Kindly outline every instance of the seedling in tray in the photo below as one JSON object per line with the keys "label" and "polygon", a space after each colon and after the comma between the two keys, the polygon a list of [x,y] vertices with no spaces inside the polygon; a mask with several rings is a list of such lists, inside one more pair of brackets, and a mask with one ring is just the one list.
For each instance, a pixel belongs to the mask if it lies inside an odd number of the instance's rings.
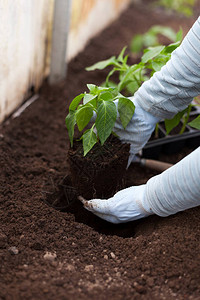
{"label": "seedling in tray", "polygon": [[[119,92],[123,91],[126,96],[132,96],[136,92],[143,82],[151,78],[155,72],[159,71],[168,61],[171,57],[171,53],[180,45],[182,38],[182,31],[180,30],[176,35],[176,40],[175,42],[165,46],[163,45],[159,45],[154,47],[150,47],[144,50],[143,56],[141,57],[141,61],[137,64],[132,65],[128,65],[128,55],[125,56],[126,47],[124,47],[118,57],[113,56],[106,60],[99,62],[85,69],[89,71],[101,70],[109,66],[113,66],[107,76],[104,84],[106,87],[110,87],[115,86]],[[168,135],[172,130],[175,127],[182,121],[183,125],[179,133],[182,134],[184,131],[190,115],[192,105],[190,104],[184,111],[177,113],[171,120],[165,119],[165,128]],[[199,118],[190,123],[189,125],[196,128],[196,129],[200,129],[200,123]],[[112,75],[117,72],[119,73],[119,81],[118,83],[111,81]],[[157,129],[155,132],[155,137],[157,134]]]}
{"label": "seedling in tray", "polygon": [[166,37],[168,39],[173,42],[176,42],[177,40],[177,35],[175,31],[172,28],[164,26],[156,25],[154,26],[152,26],[146,33],[142,34],[136,34],[131,41],[130,45],[131,51],[132,52],[136,54],[140,53],[142,50],[143,49],[149,47],[157,46],[160,44],[159,41],[159,37],[162,36]]}

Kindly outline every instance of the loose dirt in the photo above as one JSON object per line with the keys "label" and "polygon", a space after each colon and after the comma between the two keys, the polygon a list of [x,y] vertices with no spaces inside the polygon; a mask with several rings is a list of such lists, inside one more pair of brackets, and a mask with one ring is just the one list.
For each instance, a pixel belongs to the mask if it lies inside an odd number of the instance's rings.
{"label": "loose dirt", "polygon": [[[44,84],[40,92],[39,100],[35,102],[19,117],[5,123],[1,128],[0,143],[0,293],[0,299],[135,299],[200,299],[200,254],[199,250],[200,230],[200,208],[191,209],[167,218],[155,216],[122,225],[112,225],[97,218],[84,210],[81,203],[79,213],[57,211],[44,202],[50,189],[59,189],[59,184],[68,173],[67,154],[69,143],[64,120],[67,113],[67,105],[72,98],[84,90],[86,83],[100,84],[105,78],[105,71],[97,72],[86,72],[84,68],[98,61],[119,53],[124,46],[129,44],[133,34],[146,32],[150,26],[156,24],[170,25],[177,31],[181,25],[186,33],[198,15],[188,19],[174,15],[169,15],[160,10],[151,9],[146,1],[142,4],[133,4],[122,14],[120,18],[89,43],[85,50],[69,63],[67,80],[54,87]],[[157,173],[132,165],[126,173],[126,186],[142,184]],[[179,153],[171,156],[161,155],[160,159],[174,163],[178,161],[190,152],[190,149],[185,148]]]}

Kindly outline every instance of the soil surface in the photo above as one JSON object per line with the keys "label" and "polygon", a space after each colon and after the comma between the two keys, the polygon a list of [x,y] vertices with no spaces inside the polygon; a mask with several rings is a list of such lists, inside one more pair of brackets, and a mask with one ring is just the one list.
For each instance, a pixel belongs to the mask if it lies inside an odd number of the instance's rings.
{"label": "soil surface", "polygon": [[[170,25],[177,31],[181,25],[186,33],[200,12],[196,11],[194,17],[188,19],[174,15],[166,14],[162,9],[154,10],[149,5],[150,1],[146,1],[142,4],[132,4],[117,21],[90,42],[84,51],[69,63],[67,81],[51,88],[45,83],[41,90],[39,99],[26,109],[20,117],[8,120],[1,128],[0,135],[0,275],[0,299],[138,299],[200,299],[200,254],[199,250],[200,230],[200,208],[193,209],[165,218],[155,216],[122,225],[112,225],[97,218],[83,209],[81,203],[78,215],[73,212],[61,212],[51,207],[45,202],[50,189],[57,190],[64,177],[69,174],[69,168],[66,160],[69,143],[64,120],[67,113],[67,103],[75,96],[84,90],[86,83],[100,84],[104,80],[106,72],[86,72],[85,67],[119,53],[124,46],[129,44],[133,34],[146,32],[151,25],[157,24]],[[142,184],[157,173],[132,165],[126,173],[126,186]],[[183,148],[181,152],[172,156],[161,155],[159,159],[174,163],[189,153],[191,149]]]}

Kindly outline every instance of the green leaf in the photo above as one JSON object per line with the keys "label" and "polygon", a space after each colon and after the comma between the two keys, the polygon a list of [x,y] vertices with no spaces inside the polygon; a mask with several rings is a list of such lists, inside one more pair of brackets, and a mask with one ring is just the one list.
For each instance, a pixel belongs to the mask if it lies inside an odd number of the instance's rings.
{"label": "green leaf", "polygon": [[97,141],[97,137],[93,130],[94,125],[91,129],[86,130],[84,134],[82,136],[83,142],[84,156],[86,156],[86,155],[92,148],[96,143]]}
{"label": "green leaf", "polygon": [[81,101],[84,96],[83,92],[82,94],[79,95],[74,98],[71,103],[69,107],[69,111],[75,111],[77,107]]}
{"label": "green leaf", "polygon": [[178,32],[177,32],[175,41],[177,42],[181,42],[183,38],[183,32],[181,28]]}
{"label": "green leaf", "polygon": [[143,40],[144,47],[149,47],[156,46],[158,44],[158,40],[155,34],[150,32],[147,32],[145,35],[144,33]]}
{"label": "green leaf", "polygon": [[87,84],[87,86],[89,90],[92,94],[95,94],[96,92],[97,86],[93,84]]}
{"label": "green leaf", "polygon": [[125,51],[127,48],[127,46],[125,46],[122,50],[117,59],[119,62],[123,63],[124,59],[123,58]]}
{"label": "green leaf", "polygon": [[142,59],[141,59],[143,63],[147,63],[147,62],[155,57],[159,54],[161,53],[161,51],[166,47],[164,46],[157,46],[155,47],[151,47],[147,49],[142,57]]}
{"label": "green leaf", "polygon": [[192,16],[193,12],[191,8],[189,7],[183,6],[182,8],[178,9],[179,12],[188,17]]}
{"label": "green leaf", "polygon": [[109,87],[110,87],[109,82],[110,82],[110,78],[114,73],[116,70],[116,68],[113,68],[108,74],[106,78],[106,82],[105,80],[106,85],[103,85]]}
{"label": "green leaf", "polygon": [[100,96],[100,100],[110,101],[113,100],[113,96],[111,92],[107,91],[109,92],[103,92]]}
{"label": "green leaf", "polygon": [[187,17],[192,15],[193,14],[193,10],[192,8],[194,5],[195,1],[193,0],[181,0],[177,1],[173,0],[159,0],[157,3],[162,6],[166,9],[177,11],[177,12],[182,14],[186,16]]}
{"label": "green leaf", "polygon": [[117,87],[118,85],[114,82],[110,80],[101,84],[103,85],[101,86],[111,87],[117,89]]}
{"label": "green leaf", "polygon": [[93,115],[93,109],[89,106],[83,106],[81,107],[80,107],[76,113],[76,121],[79,131],[82,131],[87,125],[91,119]]}
{"label": "green leaf", "polygon": [[165,63],[164,63],[161,61],[157,62],[159,61],[152,61],[152,67],[155,72],[160,71],[160,70]]}
{"label": "green leaf", "polygon": [[112,92],[116,89],[113,87],[107,87],[99,86],[98,88],[97,86],[97,91],[100,92],[104,92],[108,91]]}
{"label": "green leaf", "polygon": [[199,130],[200,130],[200,115],[192,121],[187,124],[190,125],[190,126],[195,128]]}
{"label": "green leaf", "polygon": [[155,46],[159,44],[158,35],[159,34],[166,36],[166,37],[174,42],[177,41],[177,36],[174,30],[169,27],[157,25],[156,26],[152,26],[146,33],[142,35],[142,34],[135,35],[131,42],[130,49],[131,47],[131,51],[137,53],[141,51],[143,47],[151,47]]}
{"label": "green leaf", "polygon": [[151,29],[154,34],[160,34],[166,37],[170,40],[172,41],[176,41],[176,34],[174,30],[172,28],[164,26],[156,25],[151,28]]}
{"label": "green leaf", "polygon": [[181,119],[186,111],[187,110],[183,110],[185,111],[179,112],[171,119],[165,119],[165,123],[166,133],[169,134],[173,128],[175,128],[179,123]]}
{"label": "green leaf", "polygon": [[102,146],[111,133],[113,128],[114,127],[117,116],[117,110],[115,105],[114,102],[110,101],[104,101],[103,99],[97,108],[97,114],[96,123],[97,132]]}
{"label": "green leaf", "polygon": [[124,128],[125,129],[132,118],[133,115],[135,110],[135,106],[131,100],[127,98],[123,97],[125,98],[119,98],[118,105],[118,110],[120,117],[121,122]]}
{"label": "green leaf", "polygon": [[179,41],[175,43],[173,43],[165,47],[165,53],[170,53],[170,54],[180,45],[180,41]]}
{"label": "green leaf", "polygon": [[71,145],[72,148],[73,145],[73,141],[74,131],[74,127],[76,123],[75,113],[74,111],[70,111],[66,118],[65,117],[65,121],[68,132]]}
{"label": "green leaf", "polygon": [[141,70],[139,68],[143,69],[139,66],[139,64],[137,65],[133,65],[130,67],[128,69],[123,75],[123,76],[118,85],[118,90],[121,91],[129,84],[134,81],[137,81],[138,85],[140,86],[141,84],[142,83],[138,82],[137,77],[138,76],[133,76],[135,71]]}
{"label": "green leaf", "polygon": [[131,42],[130,48],[132,52],[137,53],[138,53],[142,50],[143,44],[143,36],[140,34],[136,34],[138,35],[135,35]]}
{"label": "green leaf", "polygon": [[126,65],[127,63],[127,62],[129,55],[126,55],[123,60],[123,64]]}
{"label": "green leaf", "polygon": [[91,94],[86,93],[84,94],[83,103],[84,105],[89,102],[96,98],[98,96]]}
{"label": "green leaf", "polygon": [[130,82],[130,83],[126,85],[126,90],[128,91],[129,95],[132,95],[138,90],[139,86],[137,81],[134,81]]}
{"label": "green leaf", "polygon": [[86,68],[87,71],[91,71],[96,70],[96,69],[101,70],[105,68],[110,65],[115,65],[116,63],[116,58],[117,57],[113,56],[112,57],[106,60],[105,60],[98,62],[91,66]]}

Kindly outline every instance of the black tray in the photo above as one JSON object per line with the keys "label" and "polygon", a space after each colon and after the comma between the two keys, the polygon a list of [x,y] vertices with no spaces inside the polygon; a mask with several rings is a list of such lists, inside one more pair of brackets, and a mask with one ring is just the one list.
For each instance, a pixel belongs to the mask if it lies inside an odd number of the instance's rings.
{"label": "black tray", "polygon": [[[149,140],[143,149],[142,154],[143,157],[156,159],[158,158],[160,153],[171,154],[173,154],[178,152],[185,146],[190,147],[188,148],[194,149],[200,146],[200,130],[195,129],[191,127],[188,125],[186,125],[186,129],[184,133],[182,134],[172,134],[166,135],[166,132],[163,125],[163,121],[158,124],[159,132],[159,137],[156,139]],[[190,114],[190,115],[196,117],[200,114],[195,111]]]}

